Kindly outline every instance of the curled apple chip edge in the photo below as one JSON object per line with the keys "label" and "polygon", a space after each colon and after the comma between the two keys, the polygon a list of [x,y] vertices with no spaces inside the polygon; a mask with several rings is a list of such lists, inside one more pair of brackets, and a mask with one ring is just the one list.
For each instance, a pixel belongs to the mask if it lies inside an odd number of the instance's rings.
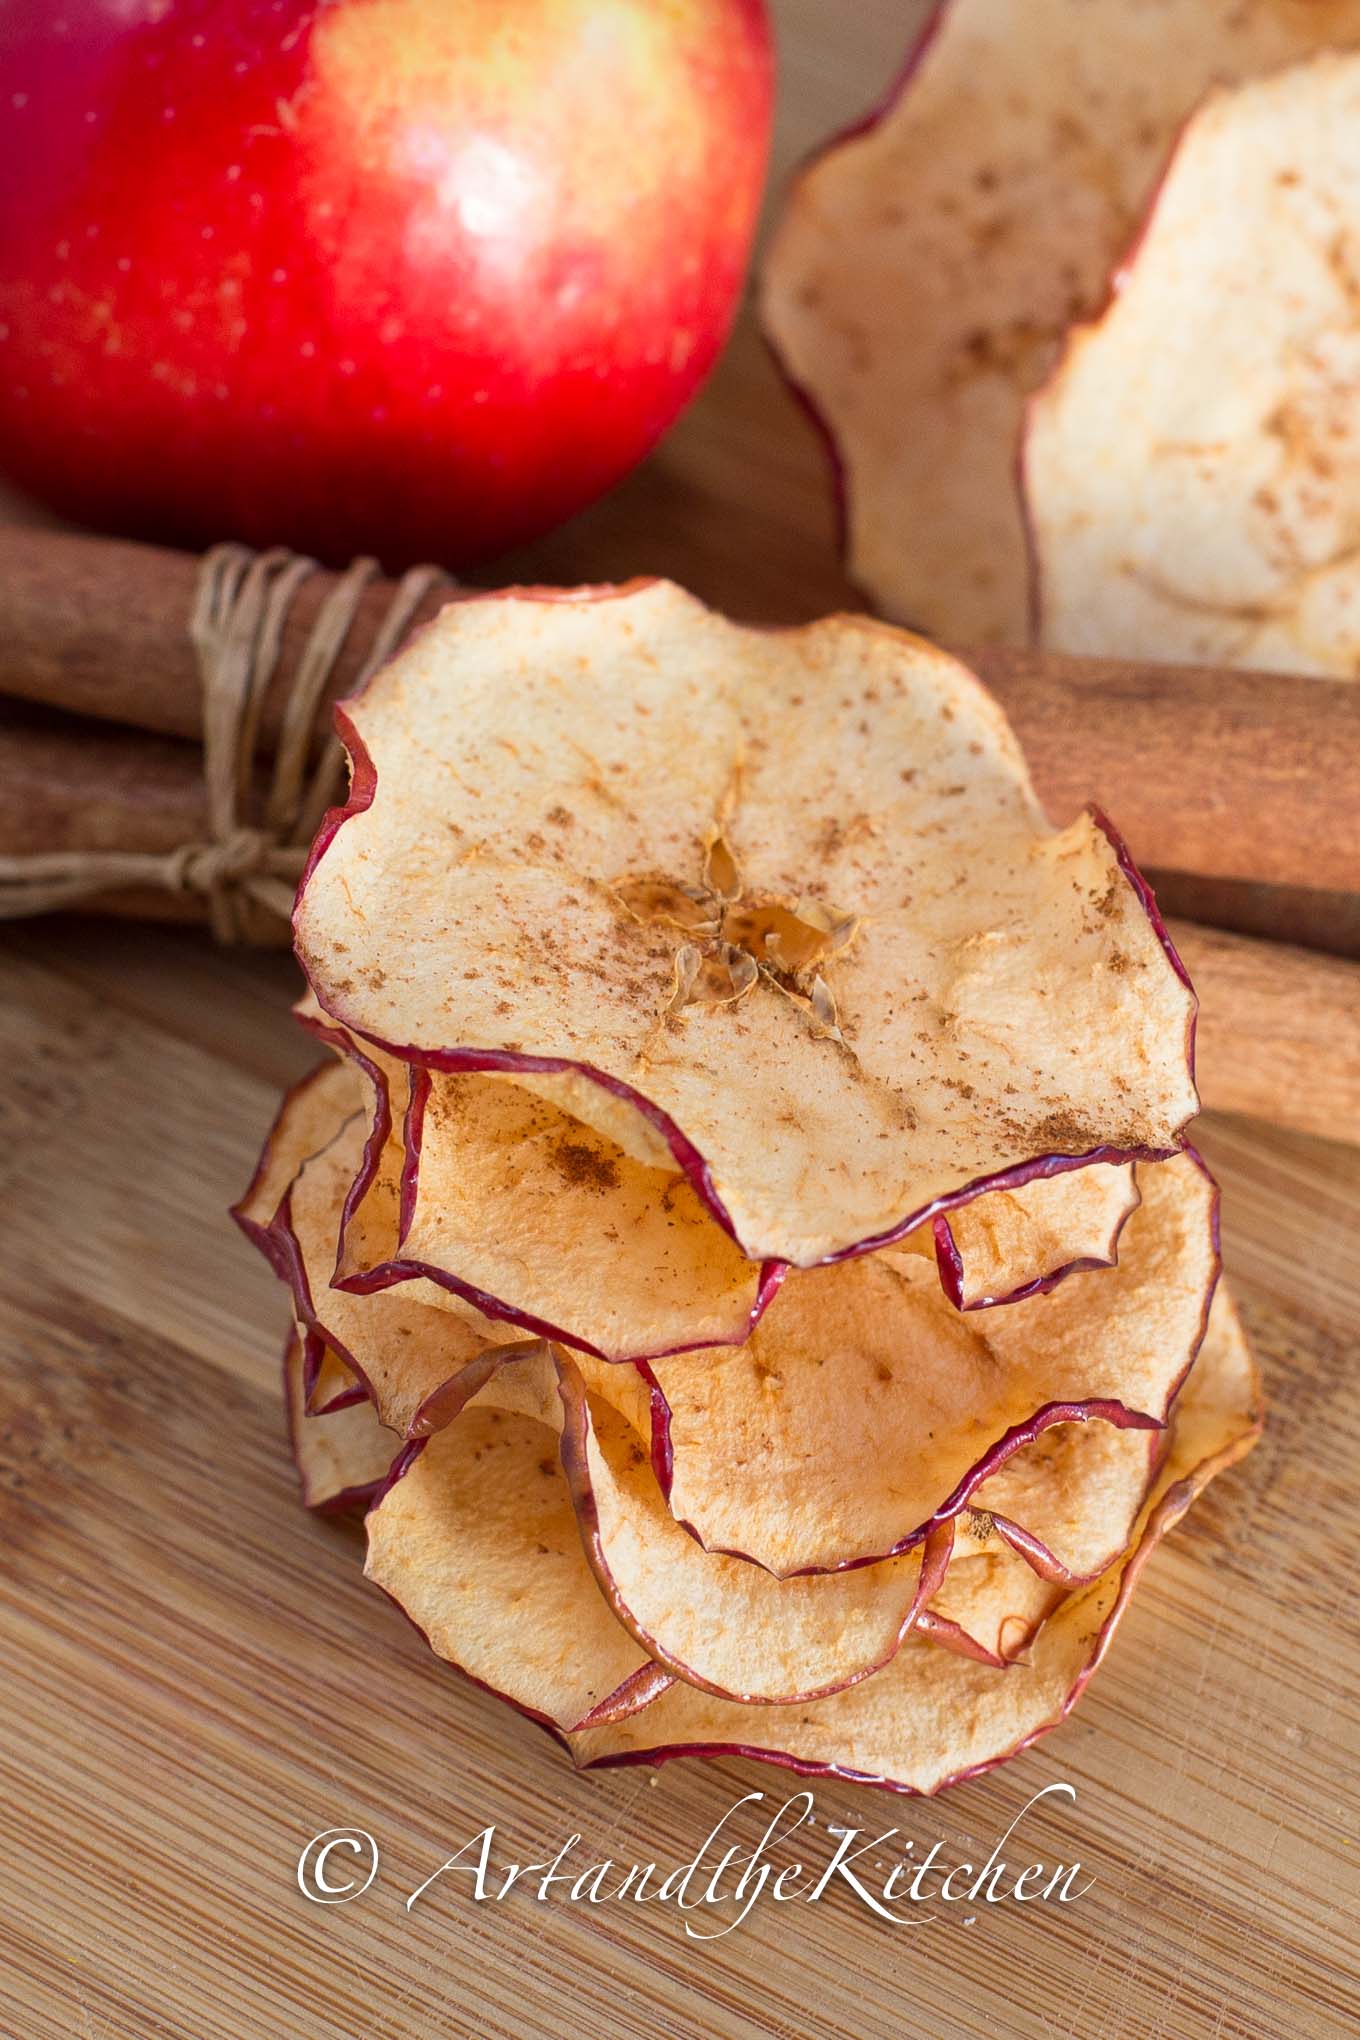
{"label": "curled apple chip edge", "polygon": [[1051,1289],[1069,1275],[1115,1266],[1121,1234],[1139,1199],[1135,1164],[1099,1164],[1053,1177],[1037,1177],[1013,1190],[992,1192],[935,1219],[932,1230],[942,1288],[958,1310],[971,1311],[1012,1303]]}
{"label": "curled apple chip edge", "polygon": [[922,1640],[953,1651],[998,1670],[1014,1665],[1064,1598],[1064,1589],[1041,1577],[1002,1545],[982,1554],[956,1557],[935,1596],[917,1620],[916,1635]]}
{"label": "curled apple chip edge", "polygon": [[[1094,313],[1181,125],[1211,85],[1260,73],[1360,36],[1360,4],[1242,7],[1237,0],[1163,0],[1153,11],[1116,0],[935,0],[895,83],[878,109],[818,150],[795,178],[763,267],[762,322],[790,386],[822,431],[833,458],[849,572],[881,611],[953,643],[1024,643],[1028,622],[1027,553],[1015,467],[1026,397],[1044,380],[1067,328]],[[1128,427],[1130,412],[1116,402],[1100,436]],[[1098,648],[1131,655],[1138,648],[1123,638]]]}
{"label": "curled apple chip edge", "polygon": [[305,1507],[318,1512],[338,1512],[366,1508],[381,1491],[402,1448],[400,1439],[382,1427],[366,1396],[358,1403],[315,1416],[307,1409],[304,1375],[304,1333],[296,1326],[291,1329],[284,1351],[283,1380],[289,1440]]}
{"label": "curled apple chip edge", "polygon": [[1037,638],[1052,649],[1353,678],[1360,669],[1360,569],[1355,560],[1350,506],[1360,482],[1360,429],[1354,416],[1354,307],[1360,269],[1360,232],[1350,226],[1360,185],[1360,55],[1330,54],[1213,94],[1187,122],[1153,204],[1102,313],[1073,332],[1052,374],[1028,406],[1022,475],[1034,561]]}
{"label": "curled apple chip edge", "polygon": [[307,1415],[327,1415],[336,1413],[369,1398],[365,1384],[352,1367],[327,1343],[313,1325],[303,1329],[303,1407]]}
{"label": "curled apple chip edge", "polygon": [[369,1142],[361,1081],[351,1063],[326,1062],[288,1092],[266,1142],[260,1168],[233,1215],[288,1289],[299,1323],[343,1362],[372,1399],[384,1423],[404,1437],[415,1437],[451,1419],[507,1354],[521,1351],[527,1343],[517,1329],[486,1318],[469,1306],[451,1310],[437,1291],[439,1308],[430,1303],[425,1283],[413,1283],[398,1293],[352,1295],[328,1284],[339,1215]]}
{"label": "curled apple chip edge", "polygon": [[[307,997],[294,1011],[305,1028],[362,1071],[372,1091],[372,1127],[341,1218],[335,1288],[365,1294],[418,1280],[428,1303],[439,1304],[433,1285],[476,1313],[610,1361],[628,1361],[703,1346],[741,1343],[778,1288],[784,1266],[751,1263],[707,1211],[664,1147],[664,1168],[636,1156],[657,1149],[626,1134],[625,1120],[647,1127],[639,1114],[573,1073],[519,1080],[489,1072],[436,1078],[356,1039]],[[575,1115],[588,1090],[606,1103],[598,1128]],[[615,1133],[631,1139],[632,1152],[619,1145]]]}
{"label": "curled apple chip edge", "polygon": [[612,1362],[645,1359],[690,1349],[741,1344],[784,1278],[783,1264],[751,1262],[712,1217],[683,1173],[643,1166],[539,1092],[483,1074],[432,1076],[414,1070],[407,1121],[401,1240],[390,1260],[348,1283],[404,1280],[415,1272],[540,1336]]}
{"label": "curled apple chip edge", "polygon": [[1090,812],[1059,832],[1044,822],[1012,733],[982,685],[949,655],[868,618],[843,617],[778,632],[733,625],[668,583],[471,597],[452,603],[336,717],[353,763],[350,799],[323,822],[298,894],[294,936],[314,994],[334,1020],[388,1054],[435,1071],[575,1072],[634,1105],[667,1139],[676,1163],[750,1259],[805,1265],[875,1248],[986,1191],[1074,1168],[1174,1153],[1197,1106],[1192,1073],[1194,996],[1146,889],[1109,823]]}
{"label": "curled apple chip edge", "polygon": [[812,1705],[779,1709],[735,1706],[678,1682],[632,1722],[564,1738],[579,1767],[661,1763],[683,1756],[735,1755],[762,1759],[806,1775],[831,1776],[906,1793],[930,1794],[988,1771],[1061,1725],[1103,1660],[1148,1558],[1211,1478],[1243,1456],[1255,1441],[1261,1422],[1260,1389],[1254,1363],[1227,1291],[1219,1286],[1204,1347],[1177,1406],[1172,1443],[1128,1554],[1094,1585],[1068,1595],[1035,1634],[1022,1658],[999,1669],[960,1652],[931,1648],[928,1636],[909,1637],[890,1663],[871,1679]]}
{"label": "curled apple chip edge", "polygon": [[672,1512],[706,1548],[749,1559],[781,1576],[868,1564],[908,1549],[945,1518],[995,1511],[1001,1536],[1051,1577],[1070,1580],[1101,1570],[1123,1549],[1154,1468],[1145,1434],[1158,1433],[1200,1347],[1220,1266],[1217,1188],[1195,1151],[1140,1168],[1141,1200],[1125,1226],[1118,1265],[997,1310],[959,1314],[943,1296],[928,1260],[891,1250],[809,1271],[795,1271],[745,1347],[717,1354],[680,1356],[650,1364],[652,1465]]}

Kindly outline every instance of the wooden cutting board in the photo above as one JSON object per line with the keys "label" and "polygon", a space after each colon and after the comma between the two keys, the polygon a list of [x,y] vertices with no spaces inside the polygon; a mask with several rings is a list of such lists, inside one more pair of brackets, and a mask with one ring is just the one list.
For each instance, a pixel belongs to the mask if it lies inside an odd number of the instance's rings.
{"label": "wooden cutting board", "polygon": [[[742,1792],[779,1806],[798,1781],[740,1761],[577,1777],[540,1732],[438,1666],[393,1609],[361,1581],[355,1533],[304,1516],[284,1449],[276,1382],[284,1309],[270,1276],[225,1222],[281,1086],[310,1059],[285,1017],[294,982],[286,959],[218,953],[190,935],[69,923],[10,932],[0,950],[0,2032],[6,2040],[563,2040],[748,2040],[1322,2040],[1360,2027],[1360,1637],[1353,1586],[1360,1570],[1359,1155],[1243,1123],[1206,1124],[1203,1145],[1224,1183],[1227,1259],[1265,1365],[1273,1411],[1265,1442],[1157,1557],[1106,1666],[1068,1727],[1001,1772],[930,1803],[819,1784],[818,1819],[940,1843],[950,1862],[985,1852],[1038,1789],[1065,1780],[1078,1796],[1027,1817],[1033,1855],[1081,1864],[1093,1887],[1070,1907],[943,1908],[931,1924],[887,1925],[841,1888],[813,1907],[760,1904],[723,1939],[689,1940],[673,1910],[470,1900],[466,1879],[406,1910],[406,1894],[490,1822],[500,1858],[540,1860],[579,1831],[583,1858],[682,1864]],[[511,569],[561,579],[668,570],[739,614],[796,617],[853,600],[835,567],[822,457],[771,373],[749,314],[711,390],[644,474]],[[786,0],[781,164],[872,95],[892,68],[915,7]],[[369,1831],[382,1852],[375,1884],[351,1905],[309,1904],[294,1876],[308,1838],[341,1824]]]}

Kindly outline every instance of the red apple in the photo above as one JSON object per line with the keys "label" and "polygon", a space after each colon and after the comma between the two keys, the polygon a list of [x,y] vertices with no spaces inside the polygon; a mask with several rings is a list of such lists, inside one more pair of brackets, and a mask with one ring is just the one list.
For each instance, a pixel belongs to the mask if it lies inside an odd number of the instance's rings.
{"label": "red apple", "polygon": [[20,485],[82,522],[178,541],[283,542],[334,559],[370,549],[394,566],[420,556],[459,565],[548,528],[613,483],[656,441],[700,383],[726,337],[744,273],[769,142],[772,54],[762,0],[118,0],[0,0],[0,466]]}

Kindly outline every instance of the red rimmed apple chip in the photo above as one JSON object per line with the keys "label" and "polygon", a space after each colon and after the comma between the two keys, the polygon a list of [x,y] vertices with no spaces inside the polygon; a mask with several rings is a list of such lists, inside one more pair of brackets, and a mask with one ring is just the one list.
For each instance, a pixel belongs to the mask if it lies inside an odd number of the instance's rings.
{"label": "red rimmed apple chip", "polygon": [[[1357,1],[1161,0],[1152,8],[1115,0],[938,0],[892,95],[877,114],[818,155],[797,180],[765,267],[763,306],[767,329],[792,381],[823,420],[837,456],[851,573],[884,612],[957,643],[1023,643],[1028,623],[1027,550],[1014,470],[1026,396],[1044,379],[1067,327],[1094,312],[1180,125],[1207,89],[1360,37]],[[1263,303],[1232,317],[1212,275],[1226,248],[1244,245],[1225,215],[1222,241],[1204,263],[1203,300],[1219,308],[1219,333],[1200,337],[1203,349],[1254,324]],[[1146,449],[1136,413],[1115,385],[1096,445],[1126,435],[1116,461],[1124,484]],[[1199,354],[1175,350],[1197,441],[1201,404],[1232,400]],[[1168,305],[1157,344],[1182,314]],[[1100,648],[1132,654],[1135,644],[1118,638]]]}
{"label": "red rimmed apple chip", "polygon": [[542,1096],[498,1076],[418,1073],[413,1078],[404,1230],[394,1261],[363,1279],[419,1273],[516,1324],[605,1360],[626,1360],[744,1341],[777,1286],[782,1270],[751,1262],[713,1218],[687,1178],[673,1168],[649,1168]]}
{"label": "red rimmed apple chip", "polygon": [[[581,1109],[590,1095],[605,1102],[599,1126],[648,1125],[636,1111],[585,1078],[461,1077],[410,1069],[328,1022],[310,1000],[297,1010],[304,1024],[364,1072],[374,1093],[361,1174],[345,1200],[335,1278],[339,1288],[363,1293],[423,1276],[422,1297],[438,1303],[429,1283],[600,1358],[641,1360],[698,1347],[739,1344],[768,1305],[784,1272],[779,1262],[754,1270],[707,1211],[664,1147],[665,1168],[652,1168],[558,1104],[559,1094]],[[963,1310],[1030,1295],[1073,1273],[1112,1264],[1121,1227],[1137,1200],[1132,1164],[1095,1164],[981,1195],[936,1222],[929,1238],[947,1295]],[[415,1097],[415,1111],[404,1142],[397,1137],[395,1116]],[[538,1245],[550,1231],[555,1251],[545,1258]],[[927,1230],[908,1242],[926,1252]],[[404,1197],[408,1231],[400,1233]]]}
{"label": "red rimmed apple chip", "polygon": [[1356,556],[1354,504],[1360,491],[1360,354],[1354,314],[1360,283],[1360,56],[1322,56],[1280,74],[1215,94],[1188,123],[1144,229],[1103,315],[1077,332],[1029,415],[1023,472],[1036,561],[1041,641],[1066,650],[1353,677],[1360,673],[1360,563]]}
{"label": "red rimmed apple chip", "polygon": [[1099,1164],[1049,1177],[1037,1177],[1011,1191],[998,1191],[979,1197],[934,1221],[933,1236],[942,1285],[958,1309],[973,1310],[1013,1302],[1052,1287],[1068,1275],[1114,1265],[1120,1236],[1139,1199],[1133,1164],[1126,1164]]}
{"label": "red rimmed apple chip", "polygon": [[[654,1457],[674,1512],[709,1549],[741,1554],[780,1575],[864,1563],[917,1541],[933,1521],[973,1504],[1018,1517],[1036,1555],[1073,1574],[1087,1575],[1123,1548],[1152,1471],[1148,1442],[1101,1435],[1038,1447],[1045,1428],[1089,1418],[1093,1434],[1160,1425],[1199,1347],[1218,1269],[1217,1189],[1190,1152],[1139,1170],[1142,1199],[1125,1226],[1118,1266],[992,1311],[961,1315],[945,1299],[928,1260],[893,1250],[792,1275],[744,1348],[654,1362]],[[1030,1455],[1030,1477],[1006,1471],[1011,1454]]]}
{"label": "red rimmed apple chip", "polygon": [[307,1409],[304,1364],[304,1334],[295,1328],[284,1355],[284,1387],[290,1439],[305,1506],[318,1511],[338,1511],[366,1507],[381,1490],[402,1447],[400,1438],[383,1427],[367,1397],[355,1404],[316,1415]]}
{"label": "red rimmed apple chip", "polygon": [[923,643],[862,618],[837,618],[789,632],[738,628],[666,583],[617,590],[475,598],[453,603],[365,691],[342,719],[355,768],[350,803],[324,826],[295,912],[298,950],[320,1003],[349,1030],[436,1070],[576,1071],[631,1101],[666,1134],[678,1163],[751,1259],[813,1263],[894,1237],[985,1188],[1011,1186],[1055,1165],[1174,1150],[1196,1103],[1187,1055],[1194,999],[1112,831],[1089,814],[1061,833],[1046,826],[1012,736],[995,704],[963,666]]}
{"label": "red rimmed apple chip", "polygon": [[308,1415],[328,1415],[368,1399],[368,1391],[355,1369],[329,1346],[314,1327],[308,1326],[304,1332],[303,1385],[305,1409]]}
{"label": "red rimmed apple chip", "polygon": [[330,1286],[336,1243],[346,1197],[364,1160],[369,1133],[363,1083],[350,1063],[323,1065],[288,1094],[266,1144],[267,1161],[234,1216],[289,1286],[299,1320],[348,1367],[374,1401],[383,1422],[402,1436],[417,1436],[446,1421],[483,1385],[504,1352],[519,1350],[525,1343],[516,1328],[485,1317],[424,1282],[411,1282],[397,1291],[358,1295]]}
{"label": "red rimmed apple chip", "polygon": [[628,1360],[709,1345],[741,1343],[779,1284],[782,1268],[751,1263],[714,1219],[663,1145],[664,1169],[643,1162],[557,1104],[559,1094],[578,1104],[587,1090],[606,1102],[603,1125],[631,1118],[651,1134],[640,1114],[583,1078],[554,1076],[523,1081],[496,1074],[451,1076],[410,1068],[324,1019],[310,999],[298,1012],[304,1024],[365,1074],[372,1092],[368,1133],[340,1219],[336,1288],[365,1294],[419,1280],[423,1299],[438,1306],[441,1290],[471,1310],[607,1360]]}
{"label": "red rimmed apple chip", "polygon": [[441,1657],[535,1718],[567,1730],[587,1718],[651,1701],[667,1677],[616,1619],[588,1567],[552,1429],[535,1418],[473,1401],[452,1424],[429,1439],[367,1517],[367,1574],[401,1607]]}
{"label": "red rimmed apple chip", "polygon": [[668,1510],[640,1435],[614,1410],[590,1392],[580,1371],[565,1356],[560,1360],[565,1418],[560,1450],[589,1562],[614,1615],[656,1661],[693,1686],[757,1704],[784,1703],[837,1690],[869,1676],[892,1658],[943,1578],[952,1545],[952,1527],[939,1525],[920,1548],[881,1563],[838,1573],[780,1579],[742,1558],[704,1550]]}
{"label": "red rimmed apple chip", "polygon": [[809,1705],[778,1708],[738,1706],[678,1683],[632,1721],[567,1739],[578,1764],[658,1763],[677,1756],[727,1753],[761,1757],[809,1774],[848,1777],[906,1792],[931,1793],[998,1765],[1062,1722],[1103,1658],[1147,1558],[1211,1477],[1249,1450],[1260,1427],[1259,1389],[1254,1366],[1228,1297],[1219,1289],[1204,1346],[1176,1409],[1171,1447],[1129,1553],[1093,1586],[1067,1596],[1034,1636],[1021,1660],[998,1669],[958,1651],[935,1648],[927,1636],[910,1637],[883,1671],[849,1690]]}

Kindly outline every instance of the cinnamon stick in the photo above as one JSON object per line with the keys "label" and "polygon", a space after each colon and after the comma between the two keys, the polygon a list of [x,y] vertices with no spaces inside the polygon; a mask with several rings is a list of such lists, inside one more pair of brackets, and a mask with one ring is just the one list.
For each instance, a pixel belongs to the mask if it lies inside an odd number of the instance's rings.
{"label": "cinnamon stick", "polygon": [[[200,739],[203,727],[199,673],[188,631],[200,562],[196,555],[124,541],[0,525],[0,694],[179,738]],[[288,691],[319,608],[339,577],[319,571],[302,584],[287,616],[278,668],[261,708],[261,741],[267,749],[277,740]],[[339,699],[352,689],[370,643],[393,598],[394,582],[379,578],[363,593],[353,627],[335,662],[328,698]],[[435,592],[417,609],[417,624],[432,615],[446,597]]]}
{"label": "cinnamon stick", "polygon": [[1264,942],[1178,921],[1171,923],[1171,933],[1201,999],[1196,1048],[1199,1089],[1205,1109],[1238,1113],[1336,1140],[1360,1144],[1360,966],[1275,942]]}
{"label": "cinnamon stick", "polygon": [[[1063,822],[1093,798],[1112,814],[1144,867],[1211,880],[1360,894],[1360,684],[988,649],[970,656],[1013,720],[1047,811]],[[186,739],[201,735],[199,684],[187,628],[199,562],[191,555],[110,540],[11,528],[0,530],[0,692]],[[262,708],[265,745],[277,732],[286,690],[317,609],[336,577],[319,573],[304,584],[289,615],[277,679]],[[392,594],[391,582],[376,582],[367,593],[331,680],[332,697],[348,691]],[[442,598],[432,594],[418,616],[431,614]]]}

